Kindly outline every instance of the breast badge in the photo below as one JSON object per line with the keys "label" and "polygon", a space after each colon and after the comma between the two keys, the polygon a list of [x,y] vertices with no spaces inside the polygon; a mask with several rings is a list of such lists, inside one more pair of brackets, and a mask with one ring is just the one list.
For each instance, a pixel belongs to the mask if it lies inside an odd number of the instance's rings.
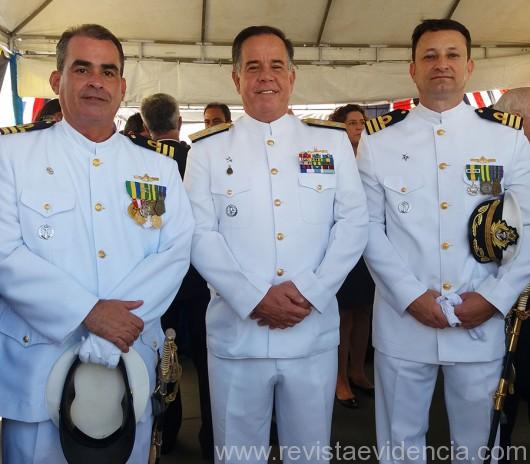
{"label": "breast badge", "polygon": [[153,228],[160,229],[162,226],[162,216],[165,212],[165,208],[166,186],[150,184],[132,181],[125,181],[126,189],[131,198],[131,203],[128,207],[128,215],[138,224],[145,228]]}
{"label": "breast badge", "polygon": [[224,159],[227,161],[227,165],[226,174],[228,175],[232,175],[234,171],[233,170],[232,165],[231,167],[232,162],[232,158],[229,156],[228,156]]}
{"label": "breast badge", "polygon": [[147,173],[142,176],[135,175],[134,178],[135,179],[140,180],[144,182],[152,182],[159,181],[159,178],[157,177],[153,177],[149,176]]}
{"label": "breast badge", "polygon": [[398,207],[398,211],[403,214],[409,213],[410,212],[412,208],[409,202],[405,201],[403,201],[399,203]]}
{"label": "breast badge", "polygon": [[316,150],[303,152],[298,154],[300,173],[335,174],[334,165],[334,159],[332,154],[330,154],[325,150]]}
{"label": "breast badge", "polygon": [[227,216],[231,217],[235,217],[237,215],[238,211],[237,207],[235,205],[231,204],[230,204],[226,207],[225,211]]}
{"label": "breast badge", "polygon": [[53,227],[47,224],[44,224],[39,227],[38,232],[39,237],[44,240],[48,240],[52,238],[53,238],[55,232]]}
{"label": "breast badge", "polygon": [[504,169],[502,165],[490,164],[496,162],[496,158],[487,158],[483,156],[479,158],[472,158],[469,164],[466,164],[465,169],[465,178],[468,185],[467,189],[467,193],[471,195],[477,195],[479,192],[484,195],[492,195],[497,196],[503,193],[501,181],[504,173]]}

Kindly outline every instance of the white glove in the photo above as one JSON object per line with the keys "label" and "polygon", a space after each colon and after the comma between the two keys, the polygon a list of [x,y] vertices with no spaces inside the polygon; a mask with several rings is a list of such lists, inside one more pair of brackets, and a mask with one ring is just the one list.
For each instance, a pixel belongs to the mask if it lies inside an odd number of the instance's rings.
{"label": "white glove", "polygon": [[82,362],[100,364],[110,368],[115,368],[118,364],[121,355],[121,351],[115,344],[92,333],[89,333],[88,337],[82,342],[79,352],[79,357]]}
{"label": "white glove", "polygon": [[[461,322],[454,312],[454,306],[458,305],[462,303],[462,299],[458,294],[454,293],[439,296],[436,300],[437,303],[440,304],[442,310],[448,322],[451,327],[457,327],[461,325]],[[475,340],[483,338],[484,334],[483,330],[480,327],[476,327],[468,330],[469,335]]]}

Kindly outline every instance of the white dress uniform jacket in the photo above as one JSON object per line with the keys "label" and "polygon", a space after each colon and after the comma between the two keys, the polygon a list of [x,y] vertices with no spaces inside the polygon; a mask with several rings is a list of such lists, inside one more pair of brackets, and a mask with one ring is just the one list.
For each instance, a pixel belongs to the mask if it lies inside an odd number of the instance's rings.
{"label": "white dress uniform jacket", "polygon": [[[163,339],[159,319],[173,298],[188,267],[193,222],[190,206],[183,188],[176,163],[158,154],[139,147],[118,132],[101,144],[88,140],[63,120],[48,129],[0,137],[0,352],[0,416],[20,421],[37,422],[48,420],[49,416],[45,401],[45,389],[48,375],[57,358],[70,346],[80,341],[86,333],[82,322],[99,299],[143,300],[144,304],[134,312],[146,325],[134,346],[146,363],[153,387],[157,348]],[[166,209],[161,230],[144,228],[128,217],[127,208],[131,201],[124,182],[146,174],[157,179],[150,183],[167,186]]]}
{"label": "white dress uniform jacket", "polygon": [[[359,148],[358,165],[366,191],[370,216],[369,238],[365,256],[376,282],[373,331],[373,342],[376,349],[389,356],[424,363],[492,361],[504,355],[504,316],[530,279],[530,146],[523,132],[479,117],[471,106],[462,103],[443,113],[434,112],[421,105],[411,111],[405,119],[370,135],[363,133]],[[467,190],[471,186],[466,174],[466,164],[503,166],[502,188],[516,194],[521,206],[524,228],[520,254],[513,262],[499,267],[495,263],[480,264],[471,255],[468,239],[468,222],[473,209],[492,195],[470,195]],[[406,311],[408,305],[429,288],[444,294],[476,291],[501,311],[482,325],[483,339],[473,339],[463,327],[436,329],[421,324]]]}
{"label": "white dress uniform jacket", "polygon": [[[365,197],[356,167],[353,151],[344,131],[308,126],[293,116],[286,115],[271,123],[263,123],[244,115],[228,130],[195,142],[190,153],[184,182],[189,195],[196,222],[192,248],[192,262],[211,286],[212,296],[206,316],[208,348],[216,357],[237,358],[285,358],[302,357],[328,350],[337,345],[339,319],[335,295],[347,274],[356,263],[365,246],[367,218]],[[302,322],[285,330],[272,330],[262,327],[248,317],[271,286],[290,279],[315,308]],[[299,157],[307,151],[332,154],[334,159],[334,173],[301,173]]]}

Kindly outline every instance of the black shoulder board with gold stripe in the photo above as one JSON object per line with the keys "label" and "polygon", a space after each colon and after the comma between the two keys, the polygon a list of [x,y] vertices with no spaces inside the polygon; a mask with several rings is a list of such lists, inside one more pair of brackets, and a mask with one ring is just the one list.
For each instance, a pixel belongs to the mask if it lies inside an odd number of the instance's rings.
{"label": "black shoulder board with gold stripe", "polygon": [[38,122],[8,127],[0,128],[0,135],[4,135],[22,133],[49,128],[55,124],[55,121],[42,121]]}
{"label": "black shoulder board with gold stripe", "polygon": [[198,141],[219,133],[223,132],[231,128],[234,125],[231,123],[222,123],[224,124],[219,124],[211,127],[207,129],[202,130],[189,135],[189,138],[193,144]]}
{"label": "black shoulder board with gold stripe", "polygon": [[139,146],[149,149],[168,157],[174,159],[175,155],[175,147],[170,145],[141,136],[141,135],[129,133],[129,134],[124,133],[124,135],[130,139],[134,143]]}
{"label": "black shoulder board with gold stripe", "polygon": [[522,117],[510,113],[504,112],[487,107],[474,110],[480,117],[491,121],[500,123],[514,129],[519,130],[522,128]]}
{"label": "black shoulder board with gold stripe", "polygon": [[377,117],[366,121],[365,128],[369,136],[381,130],[405,119],[409,112],[408,110],[398,109],[393,111]]}
{"label": "black shoulder board with gold stripe", "polygon": [[318,119],[312,118],[306,118],[302,120],[302,122],[309,126],[329,128],[334,129],[345,130],[346,128],[345,124],[343,123],[327,120]]}

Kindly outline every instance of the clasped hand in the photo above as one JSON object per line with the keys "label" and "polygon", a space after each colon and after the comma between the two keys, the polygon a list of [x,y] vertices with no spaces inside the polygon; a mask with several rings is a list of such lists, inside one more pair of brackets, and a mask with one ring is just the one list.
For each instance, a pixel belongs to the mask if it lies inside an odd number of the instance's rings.
{"label": "clasped hand", "polygon": [[139,308],[144,302],[140,300],[134,301],[110,300],[99,300],[86,317],[83,322],[87,330],[113,343],[123,352],[128,352],[130,347],[139,336],[143,329],[144,325],[143,320],[129,311]]}
{"label": "clasped hand", "polygon": [[[464,292],[460,296],[463,300],[461,304],[455,306],[455,314],[461,322],[461,326],[466,329],[472,329],[480,325],[492,317],[497,310],[493,305],[478,293],[474,292]],[[410,314],[421,323],[430,327],[443,329],[450,326],[440,306],[435,300],[441,294],[435,290],[429,289],[410,304],[407,309]]]}
{"label": "clasped hand", "polygon": [[307,299],[301,294],[292,281],[287,281],[271,287],[261,301],[252,312],[250,318],[257,321],[258,325],[263,326],[267,326],[272,329],[278,328],[283,329],[294,326],[303,320],[311,311],[311,305]]}

